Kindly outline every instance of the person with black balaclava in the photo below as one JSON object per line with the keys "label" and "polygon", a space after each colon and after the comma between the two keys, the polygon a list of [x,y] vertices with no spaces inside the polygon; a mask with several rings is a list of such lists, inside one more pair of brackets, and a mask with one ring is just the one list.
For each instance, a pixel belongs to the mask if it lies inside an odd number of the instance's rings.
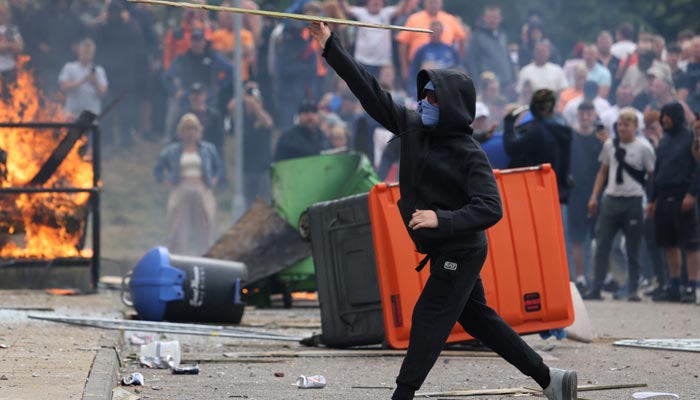
{"label": "person with black balaclava", "polygon": [[472,136],[471,124],[475,113],[476,94],[473,82],[465,73],[452,70],[421,70],[417,77],[419,103],[417,112],[395,103],[390,94],[381,89],[379,84],[344,48],[325,23],[315,23],[308,28],[324,50],[323,55],[328,63],[347,84],[369,115],[400,139],[400,199],[397,204],[404,224],[418,251],[427,255],[416,269],[421,270],[430,260],[430,275],[414,308],[408,350],[397,378],[392,400],[413,399],[438,357],[456,322],[468,333],[488,346],[543,387],[545,396],[551,400],[576,399],[576,372],[549,368],[544,362],[496,312],[487,305],[480,273],[488,250],[485,230],[498,222],[503,212],[497,184],[486,155]]}
{"label": "person with black balaclava", "polygon": [[[689,130],[685,121],[683,106],[675,101],[664,106],[661,111],[660,121],[665,132],[659,144],[655,169],[655,174],[647,208],[648,217],[653,217],[656,225],[656,238],[658,245],[665,250],[669,275],[669,287],[655,296],[652,300],[691,303],[696,303],[696,288],[700,263],[700,232],[697,199],[700,194],[700,165],[694,158],[692,152],[694,134]],[[682,258],[681,249],[685,250],[688,273],[688,286],[681,292],[680,281]]]}
{"label": "person with black balaclava", "polygon": [[518,116],[511,113],[504,118],[504,145],[506,152],[511,158],[510,168],[533,166],[548,163],[552,165],[556,175],[559,192],[560,202],[565,204],[568,200],[569,186],[570,154],[571,150],[572,130],[554,114],[555,97],[553,91],[546,89],[540,89],[533,94],[530,109],[533,119],[524,131],[516,134],[515,127],[515,121]]}

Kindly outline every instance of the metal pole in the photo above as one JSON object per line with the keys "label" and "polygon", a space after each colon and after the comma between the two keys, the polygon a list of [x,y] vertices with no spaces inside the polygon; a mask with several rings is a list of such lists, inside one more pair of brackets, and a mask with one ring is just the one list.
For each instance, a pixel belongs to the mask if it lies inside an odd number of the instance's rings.
{"label": "metal pole", "polygon": [[[241,34],[242,22],[242,18],[241,14],[234,14],[234,74],[233,78],[234,96],[236,102],[236,106],[234,110],[234,139],[235,144],[234,151],[234,193],[232,205],[232,218],[233,222],[237,221],[245,211],[245,207],[243,193],[243,149],[244,145],[243,130],[243,111],[244,103],[243,82],[242,78],[243,72],[243,67],[242,62],[243,54]],[[234,0],[234,6],[240,8],[241,0]]]}
{"label": "metal pole", "polygon": [[92,247],[93,251],[91,268],[92,280],[92,290],[97,293],[100,273],[100,255],[101,251],[100,240],[100,191],[101,169],[101,133],[97,125],[92,131],[93,153],[92,163],[93,171],[93,192],[91,197],[93,214],[92,235]]}

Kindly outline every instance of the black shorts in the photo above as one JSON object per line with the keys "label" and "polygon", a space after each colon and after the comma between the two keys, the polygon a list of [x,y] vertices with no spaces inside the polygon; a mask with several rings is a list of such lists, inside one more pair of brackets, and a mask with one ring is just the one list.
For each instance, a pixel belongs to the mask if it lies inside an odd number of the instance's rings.
{"label": "black shorts", "polygon": [[686,213],[682,212],[681,208],[683,196],[659,196],[656,201],[655,220],[656,238],[657,242],[660,247],[681,247],[688,250],[700,250],[700,224],[698,220],[698,206],[696,202],[692,211]]}
{"label": "black shorts", "polygon": [[567,240],[572,243],[582,243],[588,238],[594,238],[596,218],[592,218],[588,217],[588,199],[583,197],[571,196],[567,205]]}

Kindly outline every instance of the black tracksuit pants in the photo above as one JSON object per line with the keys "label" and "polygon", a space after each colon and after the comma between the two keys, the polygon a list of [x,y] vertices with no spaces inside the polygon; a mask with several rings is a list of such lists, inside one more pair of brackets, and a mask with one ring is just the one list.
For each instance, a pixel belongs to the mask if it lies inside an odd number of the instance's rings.
{"label": "black tracksuit pants", "polygon": [[483,248],[457,255],[431,255],[431,274],[415,306],[412,318],[409,347],[396,381],[399,388],[394,395],[394,400],[403,399],[400,388],[418,390],[436,361],[454,325],[458,321],[466,332],[486,345],[526,375],[534,378],[539,382],[549,380],[549,370],[539,355],[523,341],[519,335],[491,308],[487,305],[480,272],[487,255],[487,246]]}

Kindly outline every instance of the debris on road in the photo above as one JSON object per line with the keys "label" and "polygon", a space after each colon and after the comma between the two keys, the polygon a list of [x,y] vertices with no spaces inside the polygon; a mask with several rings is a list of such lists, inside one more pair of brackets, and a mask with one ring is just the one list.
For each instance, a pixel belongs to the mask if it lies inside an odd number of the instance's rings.
{"label": "debris on road", "polygon": [[626,369],[632,367],[629,365],[624,365],[626,366],[618,367],[612,367],[611,366],[610,371],[618,371]]}
{"label": "debris on road", "polygon": [[130,336],[129,336],[128,340],[131,345],[144,345],[151,342],[155,340],[155,335],[151,334],[140,333],[136,333]]}
{"label": "debris on road", "polygon": [[[353,349],[351,350],[305,350],[297,351],[293,350],[283,351],[255,352],[227,352],[223,353],[224,357],[231,358],[284,358],[321,357],[323,358],[330,357],[405,357],[406,350],[387,350],[383,349],[371,350],[365,350]],[[490,358],[497,357],[496,353],[488,352],[460,351],[450,350],[441,351],[441,357],[473,357],[477,358],[486,357]]]}
{"label": "debris on road", "polygon": [[275,372],[274,375],[276,377],[283,377],[286,375],[282,372]]}
{"label": "debris on road", "polygon": [[123,389],[119,387],[112,389],[112,400],[136,400],[140,399],[140,397]]}
{"label": "debris on road", "polygon": [[141,346],[139,360],[141,364],[151,368],[161,369],[178,367],[181,360],[181,354],[179,341],[155,341]]}
{"label": "debris on road", "polygon": [[296,386],[300,389],[318,389],[326,387],[326,380],[324,376],[320,375],[307,376],[301,375],[296,382]]}
{"label": "debris on road", "polygon": [[[530,395],[541,394],[542,390],[529,388],[506,388],[502,389],[488,389],[466,390],[460,390],[440,392],[417,392],[414,397],[462,397],[482,395]],[[578,386],[578,392],[622,389],[647,387],[647,383],[633,383],[629,384],[603,385],[584,385]]]}
{"label": "debris on road", "polygon": [[632,395],[634,399],[647,399],[655,397],[673,397],[677,399],[680,399],[679,395],[673,393],[653,392],[637,392]]}
{"label": "debris on road", "polygon": [[200,371],[199,365],[195,364],[196,365],[180,366],[176,366],[172,368],[171,369],[173,374],[180,375],[198,375]]}
{"label": "debris on road", "polygon": [[212,336],[243,339],[251,339],[279,341],[299,342],[302,338],[298,337],[262,332],[245,329],[222,326],[190,324],[184,323],[153,322],[149,321],[135,321],[119,319],[89,318],[80,318],[64,316],[27,315],[31,319],[44,320],[53,322],[95,327],[104,329],[138,331],[144,332],[167,333],[186,335]]}
{"label": "debris on road", "polygon": [[5,344],[0,343],[0,349],[5,349],[9,348],[9,346]]}
{"label": "debris on road", "polygon": [[653,349],[668,350],[692,352],[700,352],[700,338],[695,338],[693,339],[642,339],[620,340],[613,343],[614,346],[633,347]]}
{"label": "debris on road", "polygon": [[82,293],[79,290],[75,289],[70,289],[52,288],[48,288],[44,290],[50,294],[55,295],[64,296],[77,295]]}
{"label": "debris on road", "polygon": [[127,375],[123,377],[122,381],[123,385],[128,386],[134,385],[135,386],[140,386],[144,385],[145,381],[144,376],[140,373],[136,372]]}

